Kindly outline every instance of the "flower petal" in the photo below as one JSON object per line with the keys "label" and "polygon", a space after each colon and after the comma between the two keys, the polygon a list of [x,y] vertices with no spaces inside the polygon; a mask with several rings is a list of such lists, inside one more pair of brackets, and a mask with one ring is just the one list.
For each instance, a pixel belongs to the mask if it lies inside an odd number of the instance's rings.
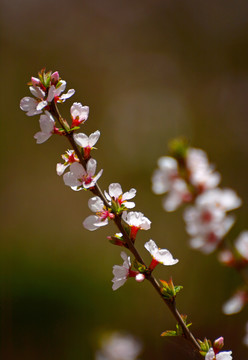
{"label": "flower petal", "polygon": [[83,133],[77,133],[79,134],[74,134],[73,137],[75,141],[79,146],[83,148],[88,146],[89,144],[89,139],[87,135]]}
{"label": "flower petal", "polygon": [[75,176],[72,172],[68,172],[63,175],[63,178],[65,185],[72,187],[83,185],[81,183]]}
{"label": "flower petal", "polygon": [[101,211],[103,210],[104,204],[100,197],[96,196],[94,197],[89,199],[88,204],[89,207],[92,212],[96,212]]}
{"label": "flower petal", "polygon": [[136,196],[136,189],[133,188],[129,190],[130,191],[124,193],[122,197],[122,200],[125,201],[131,199]]}
{"label": "flower petal", "polygon": [[96,160],[92,158],[91,157],[87,163],[86,167],[87,173],[90,176],[94,176],[95,172],[96,172],[96,168],[97,164]]}
{"label": "flower petal", "polygon": [[89,139],[89,146],[92,147],[96,144],[100,136],[100,131],[98,130],[94,132],[95,133],[90,134]]}
{"label": "flower petal", "polygon": [[122,189],[120,184],[118,183],[113,183],[109,185],[109,194],[110,196],[115,198],[116,200],[122,193]]}

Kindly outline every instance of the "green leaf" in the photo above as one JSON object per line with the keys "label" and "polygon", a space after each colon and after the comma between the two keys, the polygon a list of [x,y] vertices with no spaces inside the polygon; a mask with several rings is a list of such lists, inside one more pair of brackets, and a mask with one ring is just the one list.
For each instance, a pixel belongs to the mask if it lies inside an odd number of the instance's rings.
{"label": "green leaf", "polygon": [[174,286],[175,291],[176,295],[182,288],[183,290],[183,286]]}
{"label": "green leaf", "polygon": [[162,337],[167,336],[177,336],[177,335],[176,331],[172,330],[168,330],[166,331],[162,333],[161,332],[161,336],[164,336]]}
{"label": "green leaf", "polygon": [[76,126],[72,128],[69,130],[74,131],[80,129],[80,127],[78,126]]}
{"label": "green leaf", "polygon": [[200,351],[203,356],[207,355],[206,354],[212,346],[212,345],[211,341],[206,338],[205,337],[204,341],[202,341],[198,339],[197,340],[200,346],[201,350],[202,351]]}
{"label": "green leaf", "polygon": [[167,299],[174,299],[179,291],[184,287],[180,286],[174,286],[172,279],[172,277],[168,282],[164,280],[160,280],[160,281],[162,284],[161,292],[163,296]]}

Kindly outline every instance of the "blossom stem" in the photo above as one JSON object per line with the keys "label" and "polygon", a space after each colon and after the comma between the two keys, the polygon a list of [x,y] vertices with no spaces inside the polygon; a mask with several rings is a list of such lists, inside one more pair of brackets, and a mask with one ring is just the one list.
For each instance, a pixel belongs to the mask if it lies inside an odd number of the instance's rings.
{"label": "blossom stem", "polygon": [[[182,328],[185,339],[189,341],[193,347],[195,353],[197,358],[202,359],[202,357],[199,352],[200,350],[200,346],[197,341],[184,322],[179,312],[176,307],[176,302],[168,300],[164,298],[161,291],[161,287],[157,279],[150,273],[146,274],[146,279],[150,282],[164,302],[165,303],[176,320],[181,327]],[[86,165],[88,160],[85,160],[73,138],[73,131],[69,130],[69,126],[64,124],[67,124],[60,114],[57,107],[56,103],[52,100],[50,112],[58,121],[61,126],[65,132],[65,135],[70,143],[82,166],[86,169]],[[121,233],[129,249],[132,253],[138,262],[147,267],[144,261],[135,246],[132,240],[127,233],[124,227],[123,227],[120,215],[116,215],[113,220]],[[106,207],[110,207],[103,193],[98,184],[96,184],[93,188],[89,189],[93,194],[99,196],[104,203]]]}

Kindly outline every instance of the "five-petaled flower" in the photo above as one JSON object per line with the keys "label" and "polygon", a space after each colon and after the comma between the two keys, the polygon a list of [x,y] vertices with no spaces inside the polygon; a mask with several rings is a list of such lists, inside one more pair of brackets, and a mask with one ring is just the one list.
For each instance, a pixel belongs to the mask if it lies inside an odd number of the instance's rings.
{"label": "five-petaled flower", "polygon": [[115,214],[111,213],[111,209],[106,207],[100,197],[96,196],[88,200],[88,205],[91,211],[95,212],[97,214],[95,215],[91,215],[86,218],[83,223],[84,227],[89,230],[93,231],[99,228],[108,224],[108,219],[113,219]]}
{"label": "five-petaled flower", "polygon": [[136,236],[137,233],[139,229],[144,230],[149,230],[151,226],[151,221],[146,217],[145,217],[143,213],[139,212],[131,212],[127,213],[127,211],[124,211],[122,215],[122,219],[130,226],[131,230],[130,236],[132,240],[135,240]]}
{"label": "five-petaled flower", "polygon": [[164,265],[168,266],[176,264],[179,260],[177,259],[173,259],[173,257],[171,253],[166,249],[162,249],[158,248],[155,242],[152,239],[148,241],[150,242],[146,242],[144,246],[148,250],[152,257],[153,258],[151,263],[149,267],[150,270],[153,270],[159,263]]}
{"label": "five-petaled flower", "polygon": [[128,191],[124,193],[123,192],[120,184],[118,183],[113,183],[109,185],[109,190],[107,194],[106,190],[104,193],[107,200],[111,203],[113,208],[116,213],[119,213],[126,209],[134,208],[135,204],[136,203],[128,201],[129,200],[135,197],[137,191],[133,188]]}
{"label": "five-petaled flower", "polygon": [[84,154],[84,159],[87,160],[90,156],[91,149],[92,149],[97,142],[100,136],[100,131],[98,130],[88,136],[86,134],[82,133],[78,133],[73,135],[73,137],[76,143],[82,148],[83,148]]}
{"label": "five-petaled flower", "polygon": [[65,184],[65,185],[70,186],[73,190],[78,191],[76,190],[88,189],[94,187],[97,181],[100,177],[102,174],[103,170],[100,170],[98,174],[96,175],[95,176],[97,162],[96,161],[96,160],[91,158],[87,163],[86,166],[86,171],[85,168],[80,164],[81,163],[75,162],[71,165],[70,166],[70,171],[64,174],[63,177]]}

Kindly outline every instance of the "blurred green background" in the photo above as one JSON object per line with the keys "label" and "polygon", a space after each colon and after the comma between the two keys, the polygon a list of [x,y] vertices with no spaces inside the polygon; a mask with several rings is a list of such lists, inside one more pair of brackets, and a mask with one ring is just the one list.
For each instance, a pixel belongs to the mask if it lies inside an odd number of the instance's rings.
{"label": "blurred green background", "polygon": [[183,285],[184,289],[178,297],[179,311],[187,314],[193,323],[192,330],[196,337],[213,339],[224,335],[227,349],[232,349],[236,360],[248,358],[248,349],[241,345],[247,314],[247,308],[240,314],[228,317],[221,314],[221,307],[241,281],[234,272],[219,265],[214,254],[205,256],[188,248],[181,211],[168,215],[162,210],[161,198],[152,194],[150,178],[159,156],[167,154],[167,144],[170,139],[182,135],[187,136],[193,146],[204,148],[223,176],[222,186],[229,186],[237,190],[243,201],[243,207],[236,212],[238,219],[229,236],[232,240],[247,224],[248,96],[248,1],[155,0],[113,1],[89,0],[85,1],[75,0],[68,1],[2,0],[1,5],[1,135],[1,220],[2,238],[0,251],[1,275],[1,358],[5,360],[54,359],[68,360],[93,359],[102,334],[106,331],[125,330],[140,338],[145,347],[140,359],[191,359],[190,355],[180,350],[179,341],[159,337],[162,331],[175,328],[175,321],[148,283],[137,284],[132,279],[116,292],[111,289],[112,265],[121,264],[120,249],[109,244],[106,237],[116,231],[112,225],[94,232],[83,229],[82,222],[90,212],[87,206],[88,193],[71,191],[56,174],[55,166],[68,146],[64,138],[54,137],[42,145],[36,145],[33,136],[39,129],[38,116],[29,118],[19,108],[20,98],[30,95],[26,83],[42,68],[57,70],[67,82],[67,88],[75,88],[77,93],[60,108],[66,118],[73,100],[90,106],[90,116],[82,131],[88,134],[98,129],[102,132],[94,155],[104,172],[99,184],[105,190],[111,182],[121,182],[124,192],[133,187],[137,189],[136,210],[141,211],[152,221],[152,230],[139,234],[137,243],[147,262],[150,256],[143,248],[143,243],[152,237],[160,247],[167,247],[180,262],[175,267],[155,269],[157,277],[168,279],[172,275],[175,283]]}

